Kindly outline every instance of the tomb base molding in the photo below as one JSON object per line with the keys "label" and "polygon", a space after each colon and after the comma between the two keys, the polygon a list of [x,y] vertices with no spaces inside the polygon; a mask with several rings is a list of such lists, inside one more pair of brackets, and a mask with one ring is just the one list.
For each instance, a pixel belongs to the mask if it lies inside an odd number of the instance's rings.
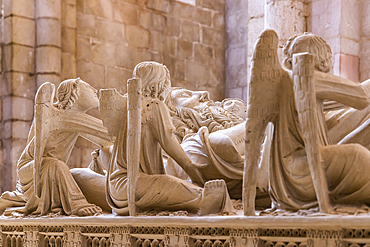
{"label": "tomb base molding", "polygon": [[149,216],[127,217],[118,217],[102,215],[100,216],[80,218],[76,217],[40,218],[28,218],[18,219],[2,217],[0,221],[1,231],[0,246],[88,246],[102,247],[131,246],[155,247],[159,246],[220,247],[224,246],[271,247],[365,247],[370,246],[370,216],[330,216],[326,217],[320,216],[315,217],[273,216],[246,217],[242,216],[187,217],[175,217],[167,216],[155,217]]}

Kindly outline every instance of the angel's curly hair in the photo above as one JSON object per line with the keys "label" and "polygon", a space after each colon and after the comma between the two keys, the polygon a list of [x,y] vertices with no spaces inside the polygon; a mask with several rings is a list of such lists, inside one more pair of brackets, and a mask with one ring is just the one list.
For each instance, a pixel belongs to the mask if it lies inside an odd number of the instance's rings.
{"label": "angel's curly hair", "polygon": [[332,68],[332,52],[330,47],[323,38],[320,37],[306,31],[305,33],[292,36],[287,42],[284,46],[282,51],[285,58],[284,59],[283,63],[287,69],[292,69],[292,60],[293,54],[297,53],[296,50],[298,46],[302,47],[302,45],[306,45],[307,49],[308,50],[299,52],[307,52],[315,56],[315,68],[323,72],[329,72]]}
{"label": "angel's curly hair", "polygon": [[160,63],[152,61],[145,61],[147,62],[142,62],[136,65],[133,72],[133,77],[142,79],[142,93],[144,97],[148,97],[157,98],[161,100],[165,99],[168,93],[168,89],[171,87],[170,73],[166,66]]}
{"label": "angel's curly hair", "polygon": [[79,96],[79,86],[80,78],[75,78],[77,79],[68,79],[61,82],[57,90],[57,101],[54,105],[59,109],[70,109],[74,104],[77,100]]}

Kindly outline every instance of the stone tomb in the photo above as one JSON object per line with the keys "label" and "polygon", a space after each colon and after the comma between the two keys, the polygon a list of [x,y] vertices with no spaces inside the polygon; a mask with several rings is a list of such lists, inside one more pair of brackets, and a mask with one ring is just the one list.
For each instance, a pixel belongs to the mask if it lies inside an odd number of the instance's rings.
{"label": "stone tomb", "polygon": [[[18,163],[18,186],[16,191],[2,193],[0,207],[4,214],[0,219],[1,246],[197,246],[301,247],[305,246],[370,247],[370,194],[368,172],[370,156],[368,137],[370,102],[370,81],[359,83],[329,74],[331,67],[331,49],[322,38],[309,33],[293,36],[283,48],[284,60],[281,66],[277,54],[279,38],[274,30],[264,30],[257,41],[253,55],[247,111],[234,111],[232,106],[238,100],[218,103],[211,101],[206,92],[194,92],[179,88],[170,88],[169,70],[157,62],[144,62],[136,65],[132,79],[128,80],[128,95],[119,95],[113,90],[104,91],[109,97],[99,99],[103,121],[84,114],[88,110],[98,105],[97,91],[79,78],[63,81],[57,91],[58,102],[53,102],[55,87],[50,83],[43,83],[36,96],[35,119],[30,131],[28,144]],[[83,137],[101,146],[101,169],[68,170],[65,163],[78,136]],[[273,208],[255,212],[256,208],[267,183]],[[264,133],[271,122],[274,126],[274,139]],[[173,169],[173,177],[163,166],[163,156]],[[233,207],[231,198],[242,198],[242,207]],[[324,100],[331,100],[353,107],[349,109],[332,103],[327,104]],[[268,157],[269,174],[265,175],[264,156]],[[112,210],[115,214],[100,214],[103,210],[108,212]],[[272,143],[271,153],[265,143]],[[160,212],[155,216],[149,216],[154,210]],[[92,167],[100,167],[97,159]]]}
{"label": "stone tomb", "polygon": [[29,218],[17,219],[1,218],[1,238],[2,246],[100,246],[192,246],[205,246],[210,247],[215,246],[282,247],[328,246],[359,247],[370,246],[370,216],[317,216],[313,217],[295,216],[255,216],[251,217],[239,216],[220,216],[198,217],[170,216],[147,216],[125,217],[106,215],[88,217]]}

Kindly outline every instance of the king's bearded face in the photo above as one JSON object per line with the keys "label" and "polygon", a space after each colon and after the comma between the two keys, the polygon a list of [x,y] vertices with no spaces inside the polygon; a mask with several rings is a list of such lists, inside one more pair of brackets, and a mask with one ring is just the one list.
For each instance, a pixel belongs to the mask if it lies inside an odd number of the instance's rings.
{"label": "king's bearded face", "polygon": [[205,126],[208,128],[211,133],[215,131],[233,126],[243,121],[243,119],[241,119],[232,113],[228,113],[225,109],[215,104],[209,97],[209,93],[205,91],[193,91],[181,88],[176,88],[171,91],[170,98],[166,100],[167,105],[172,112],[172,116],[178,119],[174,121],[176,128],[178,124],[177,120],[182,121],[186,125],[194,132],[198,131],[200,127]]}
{"label": "king's bearded face", "polygon": [[172,101],[177,109],[182,108],[186,108],[197,109],[201,107],[201,105],[208,101],[210,101],[209,93],[206,91],[193,91],[181,88],[172,91],[170,96],[172,99]]}

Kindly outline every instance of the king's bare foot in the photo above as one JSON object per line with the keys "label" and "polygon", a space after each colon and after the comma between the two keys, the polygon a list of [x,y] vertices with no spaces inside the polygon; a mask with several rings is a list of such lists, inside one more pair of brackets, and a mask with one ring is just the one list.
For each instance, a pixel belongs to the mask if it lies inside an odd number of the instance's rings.
{"label": "king's bare foot", "polygon": [[202,198],[199,214],[202,215],[220,213],[224,205],[226,198],[226,184],[224,180],[212,180],[205,183]]}

